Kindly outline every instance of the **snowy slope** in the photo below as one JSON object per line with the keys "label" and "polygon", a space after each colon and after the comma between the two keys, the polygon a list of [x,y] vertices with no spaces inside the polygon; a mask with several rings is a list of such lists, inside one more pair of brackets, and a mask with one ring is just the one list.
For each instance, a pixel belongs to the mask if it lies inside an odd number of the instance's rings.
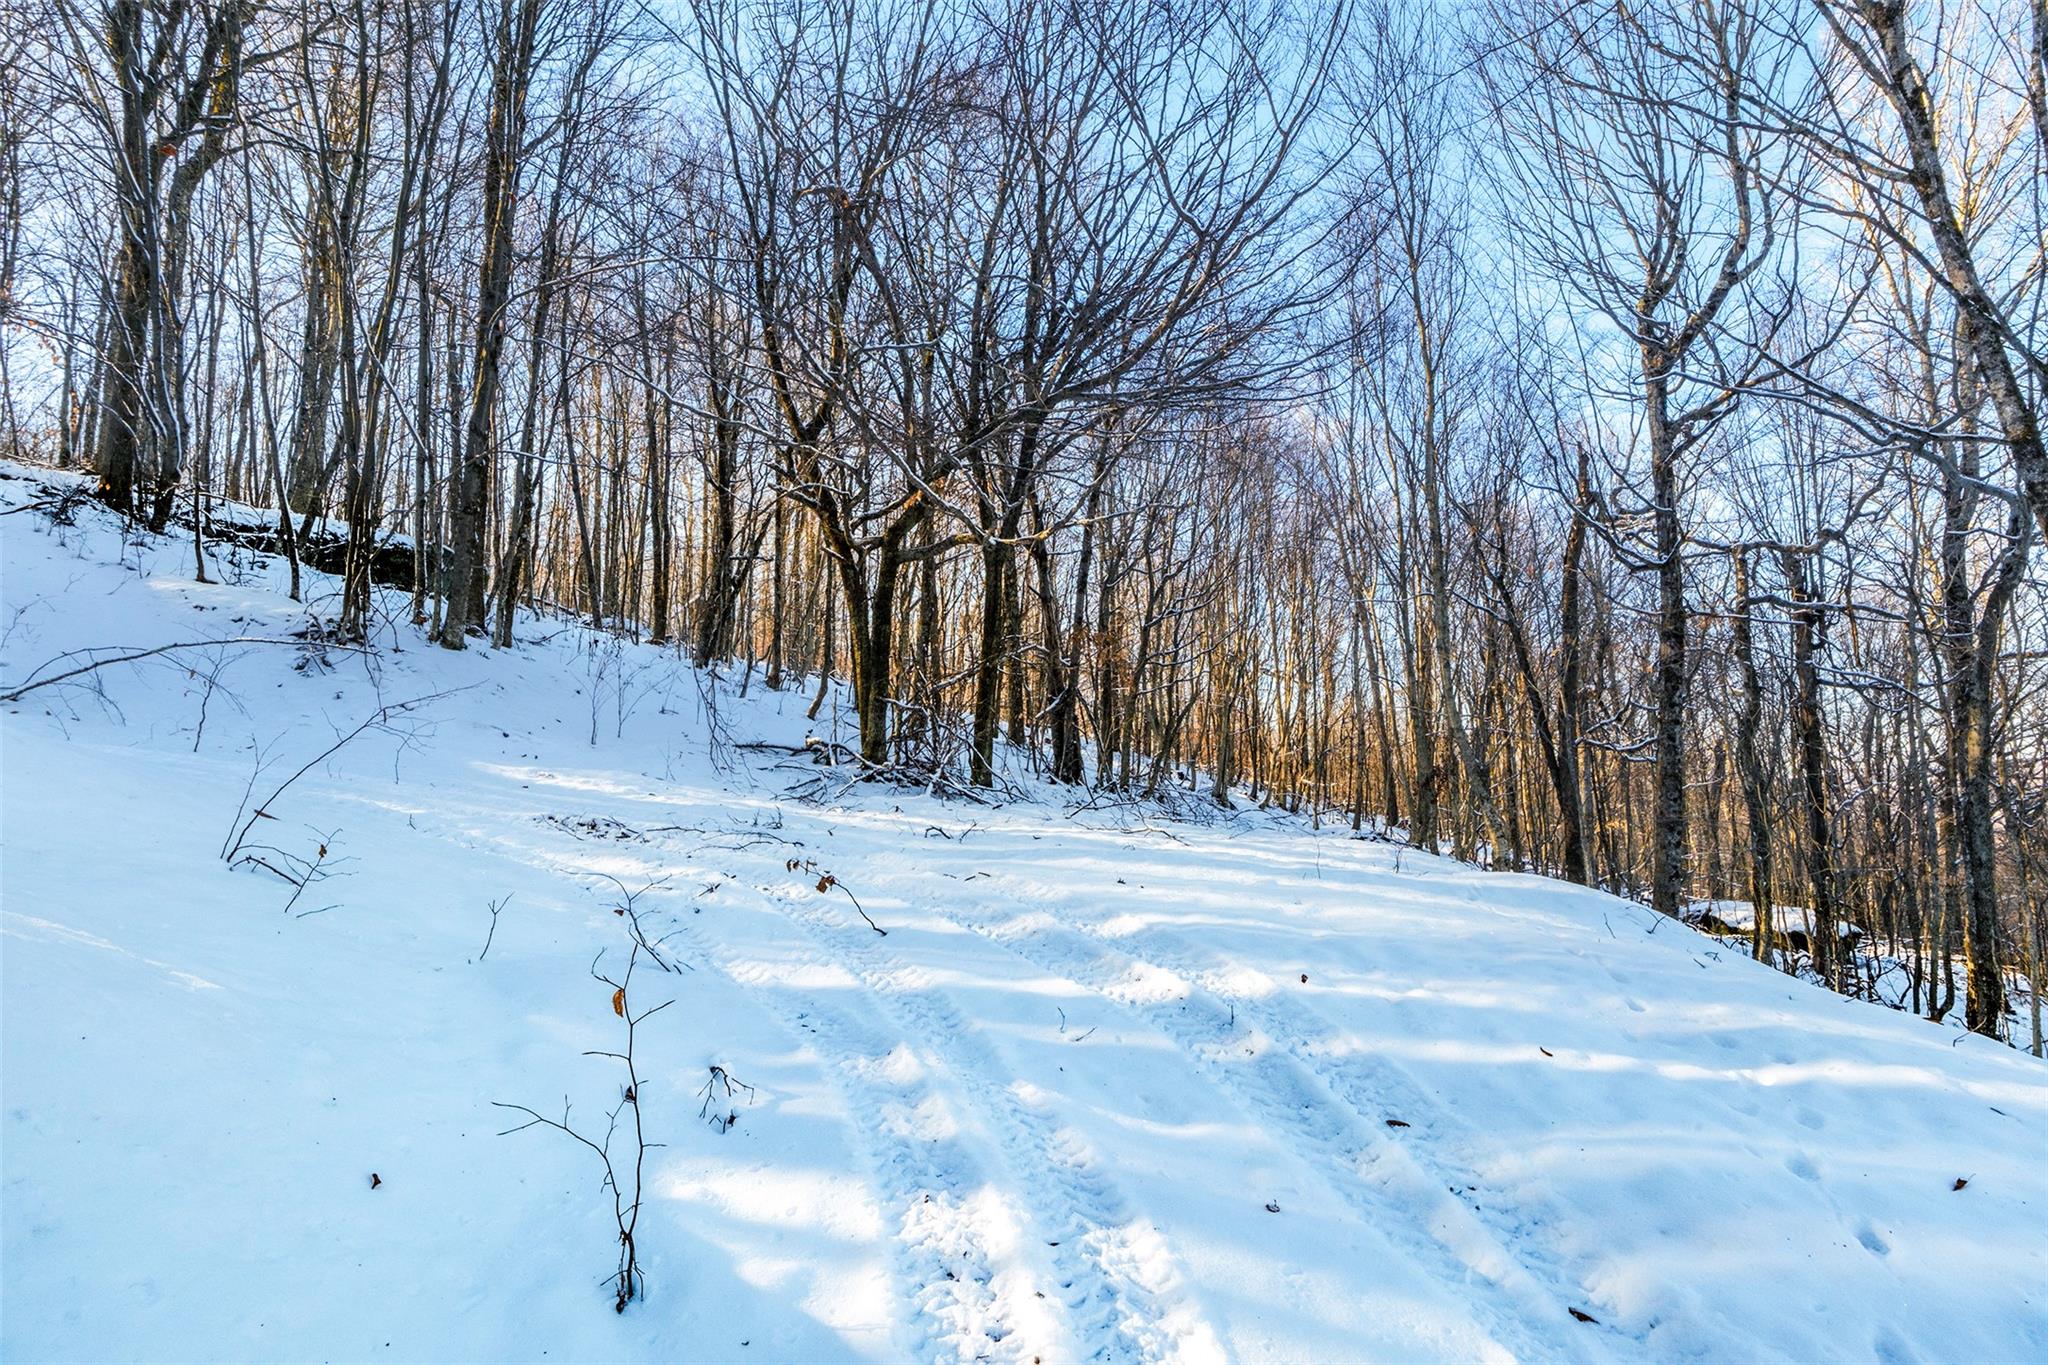
{"label": "snowy slope", "polygon": [[[1628,903],[1535,878],[1498,875],[1253,813],[1197,827],[1112,809],[1068,817],[1053,795],[995,810],[833,782],[823,806],[790,794],[819,770],[746,742],[801,743],[808,698],[696,675],[668,654],[536,620],[513,652],[448,654],[394,623],[374,656],[260,645],[172,653],[105,669],[0,708],[0,1091],[0,1357],[40,1359],[738,1359],[2024,1360],[2048,1357],[2048,1070],[2007,1048],[1804,987]],[[287,634],[304,622],[272,566],[218,564],[215,586],[190,583],[190,545],[123,540],[91,509],[63,528],[33,510],[0,518],[0,688],[68,649]],[[629,941],[620,885],[677,970],[638,969],[633,1009],[676,1001],[639,1028],[649,1198],[639,1231],[650,1296],[615,1316],[604,1288],[616,1237],[591,1153],[542,1128],[503,1136],[510,1102],[598,1124],[619,1098],[620,1021],[591,970],[622,971]],[[259,797],[382,706],[423,697],[289,786],[256,838],[334,872],[303,892],[219,856],[260,759]],[[699,1092],[715,1064],[750,1086],[707,1110]],[[5,478],[0,512],[40,497],[33,481]]]}

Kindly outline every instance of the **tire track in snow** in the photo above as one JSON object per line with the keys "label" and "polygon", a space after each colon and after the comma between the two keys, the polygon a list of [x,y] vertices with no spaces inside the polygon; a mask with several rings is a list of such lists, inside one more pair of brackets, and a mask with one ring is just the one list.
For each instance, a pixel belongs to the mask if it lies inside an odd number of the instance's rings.
{"label": "tire track in snow", "polygon": [[923,1360],[962,1362],[1056,1358],[1053,1347],[1062,1334],[1052,1312],[1017,1309],[1037,1302],[1026,1267],[1019,1265],[1015,1218],[986,1182],[953,1109],[929,1082],[925,1063],[907,1046],[764,964],[737,963],[684,915],[675,915],[672,936],[766,1008],[793,1034],[812,1038],[850,1115],[883,1205],[894,1219],[899,1288],[912,1311],[910,1353]]}
{"label": "tire track in snow", "polygon": [[[1518,1198],[1513,1219],[1500,1216],[1509,1196],[1454,1153],[1473,1146],[1472,1130],[1440,1099],[1428,1093],[1399,1065],[1361,1050],[1337,1051],[1332,1042],[1343,1030],[1315,1007],[1277,995],[1253,995],[1229,984],[1232,974],[1266,976],[1214,950],[1202,950],[1202,957],[1163,945],[1164,930],[1148,927],[1144,951],[1150,960],[1180,975],[1229,1005],[1314,1074],[1362,1121],[1362,1129],[1376,1140],[1362,1158],[1370,1178],[1429,1202],[1434,1223],[1469,1246],[1473,1254],[1491,1262],[1497,1254],[1524,1269],[1552,1306],[1592,1302],[1583,1271],[1570,1269],[1564,1256],[1546,1243],[1540,1229],[1561,1224],[1561,1215],[1539,1199]],[[1385,1132],[1384,1119],[1401,1118],[1410,1131],[1398,1141]],[[1097,930],[1055,916],[1091,938],[1103,938]],[[1640,1341],[1640,1336],[1603,1321],[1604,1330]]]}
{"label": "tire track in snow", "polygon": [[[1471,1209],[1418,1169],[1386,1135],[1384,1128],[1241,1012],[1186,975],[1125,952],[1049,913],[1023,914],[999,925],[934,906],[942,916],[1045,970],[1076,983],[1119,1006],[1164,1036],[1248,1111],[1290,1136],[1289,1148],[1315,1168],[1365,1223],[1414,1251],[1440,1281],[1489,1289],[1484,1299],[1467,1300],[1496,1344],[1517,1359],[1583,1358],[1583,1349],[1567,1350],[1556,1337],[1574,1326],[1559,1295],[1545,1292],[1528,1270],[1479,1224]],[[1421,1237],[1401,1235],[1409,1226],[1419,1226]]]}
{"label": "tire track in snow", "polygon": [[[872,1010],[850,1010],[831,997],[850,993],[805,988],[783,964],[748,962],[724,947],[691,913],[670,908],[662,944],[679,944],[748,995],[792,1035],[813,1038],[826,1075],[841,1099],[886,1217],[892,1218],[898,1291],[910,1311],[906,1356],[936,1362],[1013,1361],[1023,1365],[1069,1358],[1060,1347],[1072,1334],[1033,1283],[1038,1257],[1024,1242],[1024,1219],[992,1185],[967,1128],[928,1078],[930,1067]],[[802,953],[800,968],[857,979],[826,950]],[[587,881],[591,869],[580,861],[550,858],[557,871]]]}
{"label": "tire track in snow", "polygon": [[1000,1083],[1012,1071],[978,1028],[952,1003],[932,974],[891,955],[869,930],[801,897],[771,894],[769,899],[910,1028],[964,1086],[978,1112],[985,1116],[1050,1253],[1075,1338],[1075,1352],[1048,1358],[1112,1362],[1223,1359],[1221,1341],[1185,1292],[1183,1277],[1163,1238],[1134,1214],[1083,1137],[1047,1113],[1052,1097],[1025,1082]]}

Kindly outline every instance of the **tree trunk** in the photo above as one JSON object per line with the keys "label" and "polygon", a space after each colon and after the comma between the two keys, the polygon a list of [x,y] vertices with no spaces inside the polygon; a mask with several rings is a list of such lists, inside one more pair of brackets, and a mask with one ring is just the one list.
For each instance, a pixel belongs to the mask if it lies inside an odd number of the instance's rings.
{"label": "tree trunk", "polygon": [[494,454],[493,438],[513,268],[517,253],[516,220],[525,136],[525,109],[541,0],[501,0],[497,29],[489,131],[483,173],[484,246],[479,275],[477,339],[467,421],[460,452],[450,515],[451,564],[448,606],[438,642],[450,650],[464,649],[468,630],[483,625],[487,566],[486,502]]}
{"label": "tree trunk", "polygon": [[1651,450],[1658,601],[1655,688],[1655,739],[1656,757],[1652,833],[1652,908],[1662,915],[1676,916],[1685,892],[1687,821],[1684,756],[1687,625],[1679,518],[1675,438],[1669,422],[1669,361],[1662,353],[1648,352],[1645,357],[1646,402]]}
{"label": "tree trunk", "polygon": [[1780,562],[1794,606],[1792,618],[1795,695],[1794,722],[1798,738],[1807,832],[1807,861],[1812,902],[1809,915],[1810,947],[1815,969],[1833,989],[1842,990],[1843,980],[1832,853],[1831,810],[1827,792],[1825,740],[1820,701],[1816,648],[1821,618],[1808,587],[1802,553],[1788,549],[1780,551]]}
{"label": "tree trunk", "polygon": [[1752,628],[1752,596],[1747,555],[1738,549],[1733,556],[1737,610],[1732,625],[1736,658],[1742,683],[1741,704],[1736,720],[1735,739],[1736,766],[1745,806],[1748,848],[1748,892],[1753,914],[1752,956],[1759,961],[1769,961],[1773,945],[1772,906],[1773,878],[1771,825],[1758,743],[1763,705],[1761,680],[1755,661]]}

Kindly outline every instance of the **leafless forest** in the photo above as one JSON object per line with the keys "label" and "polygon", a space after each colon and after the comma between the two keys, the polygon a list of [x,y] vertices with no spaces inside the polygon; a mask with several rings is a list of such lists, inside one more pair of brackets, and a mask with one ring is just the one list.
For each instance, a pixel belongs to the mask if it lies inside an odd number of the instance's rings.
{"label": "leafless forest", "polygon": [[858,743],[844,760],[970,801],[1027,781],[1200,812],[1248,800],[1642,898],[1667,914],[1706,899],[1755,904],[1754,951],[1862,995],[1887,971],[1904,1006],[2006,1033],[2006,992],[2038,978],[2048,890],[2048,461],[2040,421],[2048,380],[2048,4],[2041,0],[934,0],[582,0],[17,0],[0,15],[0,439],[17,460],[95,470],[101,497],[148,529],[189,538],[200,577],[225,542],[330,572],[304,591],[324,630],[353,641],[424,631],[446,649],[517,649],[527,607],[672,646],[741,687],[849,691]]}

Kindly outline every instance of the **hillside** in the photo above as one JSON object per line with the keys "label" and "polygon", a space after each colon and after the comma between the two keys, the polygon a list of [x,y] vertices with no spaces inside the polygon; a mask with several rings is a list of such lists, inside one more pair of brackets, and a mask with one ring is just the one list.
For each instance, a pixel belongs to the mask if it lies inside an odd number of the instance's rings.
{"label": "hillside", "polygon": [[[510,652],[432,647],[392,596],[370,652],[266,642],[171,650],[23,693],[0,718],[2,1358],[43,1359],[2031,1360],[2048,1354],[2048,1071],[2011,1048],[1799,984],[1639,905],[1536,877],[1500,874],[1255,810],[1193,823],[1015,778],[1024,797],[989,807],[856,783],[800,751],[844,736],[844,713],[643,647],[535,618]],[[288,641],[307,613],[282,595],[282,567],[239,551],[195,585],[189,542],[129,537],[98,507],[32,508],[67,476],[0,469],[0,691],[107,656],[210,638]],[[617,1226],[595,1153],[505,1104],[602,1136],[623,1084],[621,1007],[630,1018],[646,1153],[637,1240],[646,1297],[612,1312]],[[630,1180],[631,1108],[611,1144]]]}

